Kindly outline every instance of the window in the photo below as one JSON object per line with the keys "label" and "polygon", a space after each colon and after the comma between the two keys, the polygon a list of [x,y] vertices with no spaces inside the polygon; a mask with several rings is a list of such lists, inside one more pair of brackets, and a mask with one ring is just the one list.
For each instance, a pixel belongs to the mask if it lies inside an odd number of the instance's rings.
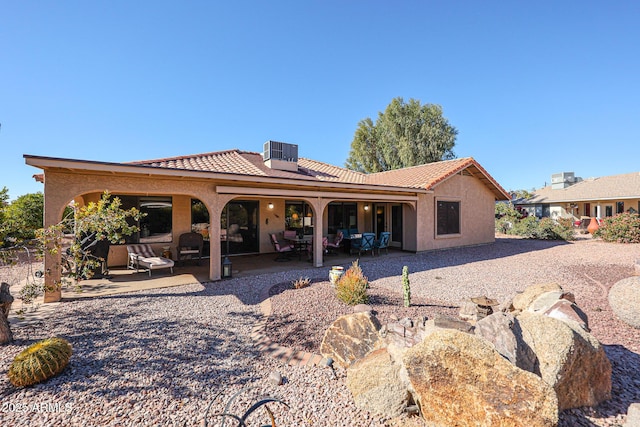
{"label": "window", "polygon": [[606,207],[605,205],[605,217],[609,217],[613,216],[613,207],[611,205],[607,205]]}
{"label": "window", "polygon": [[357,207],[356,203],[330,203],[328,206],[328,234],[336,234],[339,229],[357,229]]}
{"label": "window", "polygon": [[122,200],[122,209],[129,209],[134,207],[140,210],[141,213],[145,214],[136,225],[139,227],[139,232],[126,237],[126,243],[165,243],[172,242],[172,197],[148,197],[126,196],[116,196]]}
{"label": "window", "polygon": [[306,202],[290,201],[285,201],[285,230],[294,230],[298,232],[302,232],[306,235],[313,234],[313,213],[311,208]]}
{"label": "window", "polygon": [[460,234],[460,202],[444,201],[438,201],[437,204],[436,220],[437,226],[437,235],[441,235]]}
{"label": "window", "polygon": [[619,214],[624,213],[624,202],[618,201],[620,202],[616,202],[616,214]]}

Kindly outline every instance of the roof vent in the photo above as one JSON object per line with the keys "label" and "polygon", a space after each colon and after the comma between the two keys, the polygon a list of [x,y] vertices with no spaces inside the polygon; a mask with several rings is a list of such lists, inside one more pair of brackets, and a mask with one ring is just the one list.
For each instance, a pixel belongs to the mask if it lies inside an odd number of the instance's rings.
{"label": "roof vent", "polygon": [[263,160],[267,166],[273,169],[292,171],[297,171],[298,167],[297,163],[298,157],[298,147],[296,144],[292,144],[274,141],[270,140],[264,143],[263,154]]}

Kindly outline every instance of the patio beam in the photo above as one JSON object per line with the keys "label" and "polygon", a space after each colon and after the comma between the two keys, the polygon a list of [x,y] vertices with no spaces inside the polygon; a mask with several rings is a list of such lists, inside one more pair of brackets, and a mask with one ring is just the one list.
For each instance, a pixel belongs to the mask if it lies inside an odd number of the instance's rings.
{"label": "patio beam", "polygon": [[407,194],[398,195],[363,192],[358,193],[335,191],[319,191],[289,190],[262,188],[257,188],[234,186],[216,186],[216,192],[219,194],[232,194],[246,196],[265,196],[281,198],[289,198],[293,197],[308,198],[350,199],[355,200],[370,201],[373,199],[383,201],[390,201],[411,203],[415,203],[418,199],[417,193],[434,193],[431,191],[413,189],[407,193],[413,193],[413,195]]}

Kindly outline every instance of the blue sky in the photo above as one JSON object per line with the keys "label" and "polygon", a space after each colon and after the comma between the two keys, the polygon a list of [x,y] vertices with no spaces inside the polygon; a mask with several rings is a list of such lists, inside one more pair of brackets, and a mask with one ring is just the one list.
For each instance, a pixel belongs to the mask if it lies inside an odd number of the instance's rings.
{"label": "blue sky", "polygon": [[43,188],[30,177],[39,170],[25,165],[22,154],[121,162],[238,148],[257,152],[268,139],[298,144],[301,156],[343,166],[358,122],[367,117],[375,118],[395,96],[441,105],[448,120],[460,131],[454,151],[458,157],[474,156],[505,189],[542,187],[555,172],[572,171],[582,178],[640,171],[640,1],[495,2],[491,1],[235,1],[231,2],[101,1],[2,2],[0,28],[0,144],[3,162],[0,172],[0,187],[9,186],[11,198]]}

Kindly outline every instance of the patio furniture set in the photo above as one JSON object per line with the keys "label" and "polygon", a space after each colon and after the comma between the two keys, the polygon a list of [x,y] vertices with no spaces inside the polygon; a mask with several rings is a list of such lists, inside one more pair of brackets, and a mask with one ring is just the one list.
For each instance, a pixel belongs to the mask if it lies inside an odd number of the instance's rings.
{"label": "patio furniture set", "polygon": [[[375,238],[375,233],[360,233],[356,230],[339,229],[333,240],[329,241],[328,237],[323,237],[322,247],[325,254],[336,253],[341,249],[346,253],[353,254],[357,251],[359,256],[363,253],[370,251],[373,257],[376,254],[374,252],[377,248],[379,256],[382,248],[388,255],[388,249],[390,237],[390,232],[381,232],[379,240]],[[271,241],[277,254],[276,261],[289,261],[291,256],[297,255],[300,261],[303,253],[307,253],[307,259],[310,260],[313,256],[313,238],[310,236],[298,236],[294,230],[287,230],[283,232],[283,240],[278,240],[275,233],[270,234]]]}

